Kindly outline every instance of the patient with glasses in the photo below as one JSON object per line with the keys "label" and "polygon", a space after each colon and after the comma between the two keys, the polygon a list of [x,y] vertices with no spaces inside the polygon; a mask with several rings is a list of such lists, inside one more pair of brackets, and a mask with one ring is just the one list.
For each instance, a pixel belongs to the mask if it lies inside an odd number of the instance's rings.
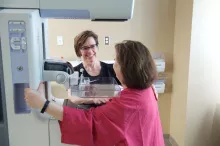
{"label": "patient with glasses", "polygon": [[[116,76],[114,71],[113,68],[113,64],[109,64],[98,60],[97,55],[98,45],[99,47],[98,35],[92,31],[88,30],[85,30],[77,35],[74,40],[74,46],[76,55],[81,58],[82,62],[78,65],[74,67],[74,71],[78,71],[79,73],[79,77],[83,76],[84,77],[88,77],[93,81],[95,81],[101,78],[106,77],[110,77],[114,78],[116,82],[120,85],[120,83]],[[64,105],[68,105],[72,107],[87,109],[101,105],[107,101],[109,100],[106,98],[95,99],[81,98],[75,98],[71,97],[71,93],[68,89],[68,94],[70,98],[64,101]]]}

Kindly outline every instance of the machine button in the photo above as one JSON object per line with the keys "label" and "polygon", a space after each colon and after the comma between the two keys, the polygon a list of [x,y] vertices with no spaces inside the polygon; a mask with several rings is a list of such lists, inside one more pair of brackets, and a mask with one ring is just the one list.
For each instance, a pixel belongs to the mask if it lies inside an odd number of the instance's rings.
{"label": "machine button", "polygon": [[57,83],[62,84],[60,83],[64,83],[66,79],[66,76],[62,74],[58,74],[56,78]]}
{"label": "machine button", "polygon": [[17,69],[19,71],[23,71],[23,66],[18,66]]}

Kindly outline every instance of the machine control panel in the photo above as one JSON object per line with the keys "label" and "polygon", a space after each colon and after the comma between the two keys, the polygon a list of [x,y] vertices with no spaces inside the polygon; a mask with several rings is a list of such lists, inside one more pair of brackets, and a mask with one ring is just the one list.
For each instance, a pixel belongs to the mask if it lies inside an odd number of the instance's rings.
{"label": "machine control panel", "polygon": [[30,113],[30,109],[26,104],[24,100],[24,88],[29,87],[29,78],[28,59],[28,54],[27,39],[26,35],[27,35],[26,29],[26,25],[25,21],[11,20],[9,21],[8,22],[9,44],[10,50],[11,64],[12,74],[12,78],[14,97],[14,105],[15,113],[18,114]]}

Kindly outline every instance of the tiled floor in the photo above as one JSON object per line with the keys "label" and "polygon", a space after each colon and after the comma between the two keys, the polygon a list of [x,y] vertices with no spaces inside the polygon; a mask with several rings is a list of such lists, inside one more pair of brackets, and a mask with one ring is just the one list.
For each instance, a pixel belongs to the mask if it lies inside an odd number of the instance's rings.
{"label": "tiled floor", "polygon": [[172,145],[168,139],[165,139],[165,146],[172,146]]}

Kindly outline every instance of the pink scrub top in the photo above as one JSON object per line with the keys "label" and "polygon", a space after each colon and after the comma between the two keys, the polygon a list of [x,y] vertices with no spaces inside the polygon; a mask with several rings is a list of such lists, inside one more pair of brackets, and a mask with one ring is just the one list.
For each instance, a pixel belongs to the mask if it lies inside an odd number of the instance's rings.
{"label": "pink scrub top", "polygon": [[118,98],[114,98],[112,99],[104,105],[94,108],[87,110],[78,109],[69,107],[64,107],[63,120],[59,122],[61,133],[61,142],[67,144],[74,144],[82,146],[164,146],[164,142],[162,129],[159,112],[158,110],[157,97],[152,87],[142,90],[130,89],[125,89],[121,92],[121,96]]}

